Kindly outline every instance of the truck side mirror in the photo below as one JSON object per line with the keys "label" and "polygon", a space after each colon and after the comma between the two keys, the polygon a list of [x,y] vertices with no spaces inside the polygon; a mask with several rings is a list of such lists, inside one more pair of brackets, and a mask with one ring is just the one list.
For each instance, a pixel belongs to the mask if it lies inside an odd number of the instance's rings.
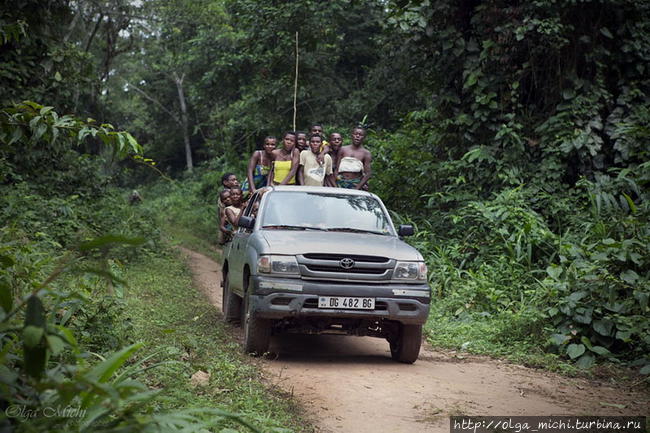
{"label": "truck side mirror", "polygon": [[239,217],[238,226],[243,228],[252,230],[254,227],[255,223],[255,219],[254,217],[246,216],[243,215]]}
{"label": "truck side mirror", "polygon": [[414,234],[414,229],[412,225],[400,225],[398,229],[398,235],[401,237],[410,236]]}

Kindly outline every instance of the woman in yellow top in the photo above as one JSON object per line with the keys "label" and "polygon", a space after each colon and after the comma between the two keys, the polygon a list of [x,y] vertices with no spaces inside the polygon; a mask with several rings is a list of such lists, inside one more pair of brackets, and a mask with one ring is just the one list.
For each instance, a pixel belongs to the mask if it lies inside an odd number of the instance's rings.
{"label": "woman in yellow top", "polygon": [[299,164],[299,151],[296,147],[296,136],[294,132],[285,132],[283,139],[283,144],[282,148],[273,151],[273,162],[271,170],[268,177],[268,185],[295,185],[295,177]]}

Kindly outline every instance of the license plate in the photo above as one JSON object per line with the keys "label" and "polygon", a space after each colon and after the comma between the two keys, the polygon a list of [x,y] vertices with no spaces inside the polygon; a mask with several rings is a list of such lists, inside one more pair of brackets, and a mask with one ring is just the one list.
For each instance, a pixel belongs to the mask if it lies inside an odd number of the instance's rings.
{"label": "license plate", "polygon": [[375,308],[375,298],[351,297],[319,297],[319,302],[318,307],[321,308],[355,309],[366,309],[371,310]]}

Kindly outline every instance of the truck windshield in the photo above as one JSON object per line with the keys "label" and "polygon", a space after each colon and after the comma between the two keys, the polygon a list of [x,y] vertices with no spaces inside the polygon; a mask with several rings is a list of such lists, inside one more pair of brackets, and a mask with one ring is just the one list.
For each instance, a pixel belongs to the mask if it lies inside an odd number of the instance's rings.
{"label": "truck windshield", "polygon": [[262,215],[262,229],[282,229],[287,227],[358,233],[373,233],[383,235],[393,235],[389,219],[379,202],[373,197],[344,194],[332,194],[303,192],[275,191],[269,196]]}

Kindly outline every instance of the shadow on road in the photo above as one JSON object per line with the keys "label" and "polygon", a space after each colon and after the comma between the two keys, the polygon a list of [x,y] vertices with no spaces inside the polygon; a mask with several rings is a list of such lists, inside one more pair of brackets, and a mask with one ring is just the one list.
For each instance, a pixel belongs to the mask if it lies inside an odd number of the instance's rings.
{"label": "shadow on road", "polygon": [[320,363],[324,362],[340,364],[385,364],[394,363],[390,356],[389,346],[387,341],[379,338],[332,335],[281,334],[273,337],[270,349],[271,354],[268,359],[272,361],[277,360],[287,363],[297,362],[304,363]]}

